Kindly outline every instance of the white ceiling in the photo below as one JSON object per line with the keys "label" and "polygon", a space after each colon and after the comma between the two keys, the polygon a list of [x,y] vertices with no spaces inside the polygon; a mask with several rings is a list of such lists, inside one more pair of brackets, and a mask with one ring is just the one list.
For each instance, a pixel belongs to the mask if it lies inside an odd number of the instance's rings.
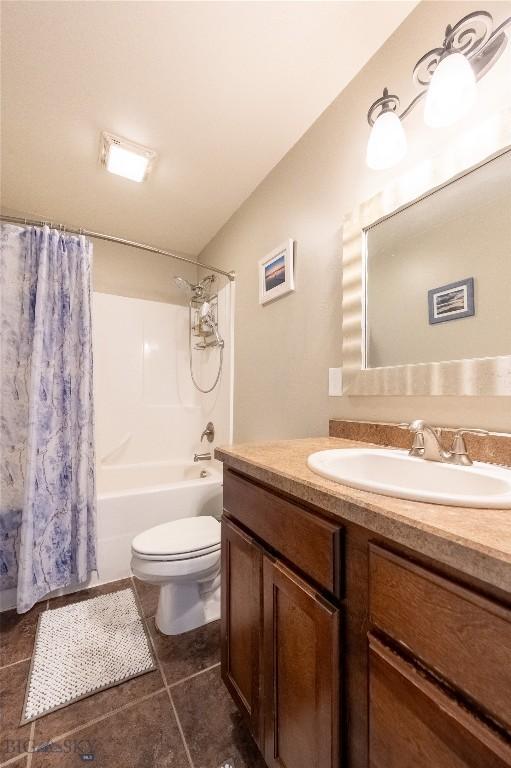
{"label": "white ceiling", "polygon": [[[378,2],[42,2],[2,2],[2,205],[6,208],[127,237],[196,255],[416,5],[416,1]],[[113,176],[97,165],[99,134],[104,129],[153,148],[159,153],[153,172],[145,183],[139,184]]]}

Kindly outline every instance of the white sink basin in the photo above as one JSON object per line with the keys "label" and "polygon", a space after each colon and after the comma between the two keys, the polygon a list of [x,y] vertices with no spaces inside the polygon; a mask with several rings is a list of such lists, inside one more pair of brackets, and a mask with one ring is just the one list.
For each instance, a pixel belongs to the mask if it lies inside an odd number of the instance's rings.
{"label": "white sink basin", "polygon": [[308,466],[314,472],[326,478],[357,489],[405,499],[448,505],[483,508],[511,508],[511,470],[478,462],[469,467],[429,461],[409,456],[407,451],[386,449],[361,448],[357,449],[333,449],[313,453],[308,458]]}

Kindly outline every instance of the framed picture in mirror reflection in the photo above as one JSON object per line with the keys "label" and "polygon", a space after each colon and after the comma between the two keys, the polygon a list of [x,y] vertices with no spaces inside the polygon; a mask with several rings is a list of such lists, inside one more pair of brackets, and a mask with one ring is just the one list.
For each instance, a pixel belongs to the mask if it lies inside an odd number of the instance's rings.
{"label": "framed picture in mirror reflection", "polygon": [[428,291],[429,323],[433,325],[471,316],[475,315],[474,286],[474,278],[470,277],[456,282],[450,283]]}

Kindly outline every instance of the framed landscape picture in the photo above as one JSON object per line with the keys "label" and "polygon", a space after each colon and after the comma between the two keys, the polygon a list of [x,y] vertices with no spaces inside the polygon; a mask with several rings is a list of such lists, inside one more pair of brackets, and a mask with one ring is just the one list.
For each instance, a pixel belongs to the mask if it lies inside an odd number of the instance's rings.
{"label": "framed landscape picture", "polygon": [[293,240],[289,239],[277,248],[276,248],[264,258],[259,261],[259,300],[260,304],[264,304],[282,296],[294,290],[294,270],[293,247]]}
{"label": "framed landscape picture", "polygon": [[430,325],[471,316],[475,315],[474,288],[474,278],[468,278],[456,282],[444,285],[428,291],[429,321]]}

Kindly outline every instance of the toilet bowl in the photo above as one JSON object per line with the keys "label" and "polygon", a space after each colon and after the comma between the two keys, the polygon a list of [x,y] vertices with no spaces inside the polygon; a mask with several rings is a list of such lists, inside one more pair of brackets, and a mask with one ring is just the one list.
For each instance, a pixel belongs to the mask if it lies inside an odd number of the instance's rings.
{"label": "toilet bowl", "polygon": [[201,516],[180,519],[151,528],[133,538],[131,566],[132,572],[138,579],[161,586],[155,620],[158,628],[163,634],[176,635],[194,629],[220,617],[220,523],[212,516]]}

